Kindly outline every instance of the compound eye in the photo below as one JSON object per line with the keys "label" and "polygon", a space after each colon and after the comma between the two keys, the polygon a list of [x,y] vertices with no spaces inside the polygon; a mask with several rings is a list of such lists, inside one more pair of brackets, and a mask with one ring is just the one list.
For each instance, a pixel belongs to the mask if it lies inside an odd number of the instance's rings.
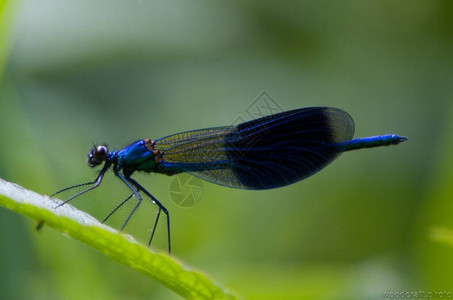
{"label": "compound eye", "polygon": [[100,146],[98,146],[94,152],[93,158],[94,160],[95,161],[99,163],[103,162],[106,158],[108,151],[107,147],[102,145]]}
{"label": "compound eye", "polygon": [[103,163],[103,162],[107,160],[108,153],[108,149],[106,145],[101,145],[92,149],[88,156],[88,163],[90,167],[94,167],[99,165]]}
{"label": "compound eye", "polygon": [[106,147],[106,146],[101,145],[97,147],[96,152],[102,155],[103,155],[107,154],[107,150],[108,151]]}

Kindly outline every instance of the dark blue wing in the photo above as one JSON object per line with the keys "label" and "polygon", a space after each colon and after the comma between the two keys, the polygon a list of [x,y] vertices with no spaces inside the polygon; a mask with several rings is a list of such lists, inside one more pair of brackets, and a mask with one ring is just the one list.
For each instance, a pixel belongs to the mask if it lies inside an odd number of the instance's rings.
{"label": "dark blue wing", "polygon": [[185,132],[163,138],[156,141],[155,148],[161,151],[163,155],[159,168],[165,173],[189,172],[196,176],[215,183],[235,188],[252,189],[267,189],[279,187],[291,184],[312,175],[324,167],[337,157],[342,152],[336,144],[351,140],[354,132],[354,124],[352,118],[345,112],[337,108],[315,107],[283,112],[233,126],[218,127]]}

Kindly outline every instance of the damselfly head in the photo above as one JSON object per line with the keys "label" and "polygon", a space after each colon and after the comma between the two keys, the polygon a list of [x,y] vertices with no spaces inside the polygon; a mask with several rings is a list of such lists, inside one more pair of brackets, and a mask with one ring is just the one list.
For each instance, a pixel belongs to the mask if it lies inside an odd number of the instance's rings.
{"label": "damselfly head", "polygon": [[91,150],[88,156],[88,163],[90,167],[94,167],[99,165],[103,163],[106,159],[107,158],[108,150],[107,146],[103,145],[99,145]]}

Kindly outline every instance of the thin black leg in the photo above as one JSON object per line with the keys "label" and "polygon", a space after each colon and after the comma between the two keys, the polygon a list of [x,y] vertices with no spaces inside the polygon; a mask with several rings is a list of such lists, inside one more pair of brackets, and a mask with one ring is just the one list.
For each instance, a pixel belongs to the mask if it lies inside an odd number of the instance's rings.
{"label": "thin black leg", "polygon": [[132,197],[135,195],[133,194],[132,194],[129,196],[123,201],[118,205],[116,206],[114,210],[113,210],[106,216],[102,222],[103,223],[105,223],[109,218],[110,217],[124,204]]}
{"label": "thin black leg", "polygon": [[89,185],[91,185],[95,183],[97,179],[97,177],[94,181],[80,184],[75,185],[68,187],[62,189],[57,191],[51,195],[49,196],[52,197],[58,194],[67,190],[68,190],[82,186]]}
{"label": "thin black leg", "polygon": [[120,229],[121,232],[125,227],[131,218],[134,213],[135,213],[137,209],[140,205],[142,201],[142,199],[138,199],[138,202],[137,203],[131,212],[128,216],[126,220],[124,222]]}
{"label": "thin black leg", "polygon": [[[142,198],[139,193],[139,189],[136,190],[128,180],[130,178],[126,179],[123,174],[120,173],[120,167],[115,167],[114,170],[115,175],[121,179],[124,182],[137,198],[138,200],[137,204],[135,206],[125,221],[120,229],[121,232],[125,227],[131,218],[132,216],[140,205],[142,201]],[[121,205],[126,201],[129,200],[130,197],[124,201]]]}
{"label": "thin black leg", "polygon": [[157,213],[157,214],[153,228],[152,233],[150,237],[150,239],[148,243],[148,247],[150,247],[152,241],[155,233],[155,231],[157,227],[158,222],[160,215],[161,209],[159,206]]}
{"label": "thin black leg", "polygon": [[[106,163],[103,168],[100,172],[96,179],[91,183],[87,183],[89,184],[93,184],[93,186],[78,193],[67,199],[63,202],[56,206],[55,209],[67,203],[77,197],[81,195],[98,187],[102,181],[103,177],[104,176],[106,171],[109,169],[110,165],[111,164]],[[61,190],[62,191],[67,190],[74,187],[86,185],[87,184],[80,184],[82,185],[77,185],[72,187]]]}
{"label": "thin black leg", "polygon": [[170,231],[170,219],[168,210],[151,194],[145,189],[136,181],[128,176],[127,180],[128,180],[136,187],[138,191],[142,191],[149,197],[153,200],[153,202],[159,206],[158,215],[156,218],[156,220],[151,236],[150,240],[148,245],[150,245],[154,235],[161,209],[166,214],[167,220],[168,245],[169,253],[170,254],[171,254],[171,250]]}
{"label": "thin black leg", "polygon": [[137,198],[137,199],[142,200],[142,199],[139,193],[138,194],[139,190],[136,190],[129,181],[130,179],[129,177],[126,179],[123,174],[120,173],[120,167],[116,166],[115,165],[114,171],[115,175],[121,179],[128,187],[133,193]]}

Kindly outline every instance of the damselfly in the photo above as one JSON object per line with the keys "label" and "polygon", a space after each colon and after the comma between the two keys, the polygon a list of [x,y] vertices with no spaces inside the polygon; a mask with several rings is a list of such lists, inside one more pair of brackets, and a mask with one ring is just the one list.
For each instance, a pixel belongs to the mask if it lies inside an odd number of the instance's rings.
{"label": "damselfly", "polygon": [[67,190],[83,186],[91,186],[67,199],[56,207],[58,207],[99,186],[107,170],[112,166],[115,175],[130,189],[131,195],[119,204],[103,221],[104,222],[124,204],[134,196],[138,201],[122,225],[121,230],[125,227],[134,213],[142,202],[142,193],[151,199],[158,208],[148,247],[152,242],[161,212],[166,215],[167,227],[168,248],[171,253],[169,212],[160,202],[139,183],[131,177],[135,171],[139,171],[173,175],[183,172],[188,172],[207,181],[233,188],[259,190],[282,187],[309,177],[323,168],[345,151],[383,146],[396,145],[408,139],[394,134],[353,139],[354,123],[348,112],[335,108],[314,107],[287,111],[235,125],[209,128],[179,133],[155,140],[147,139],[139,140],[119,150],[109,151],[105,145],[95,146],[88,155],[88,163],[91,168],[104,164],[101,171],[94,181],[68,187],[56,192],[52,196]]}

